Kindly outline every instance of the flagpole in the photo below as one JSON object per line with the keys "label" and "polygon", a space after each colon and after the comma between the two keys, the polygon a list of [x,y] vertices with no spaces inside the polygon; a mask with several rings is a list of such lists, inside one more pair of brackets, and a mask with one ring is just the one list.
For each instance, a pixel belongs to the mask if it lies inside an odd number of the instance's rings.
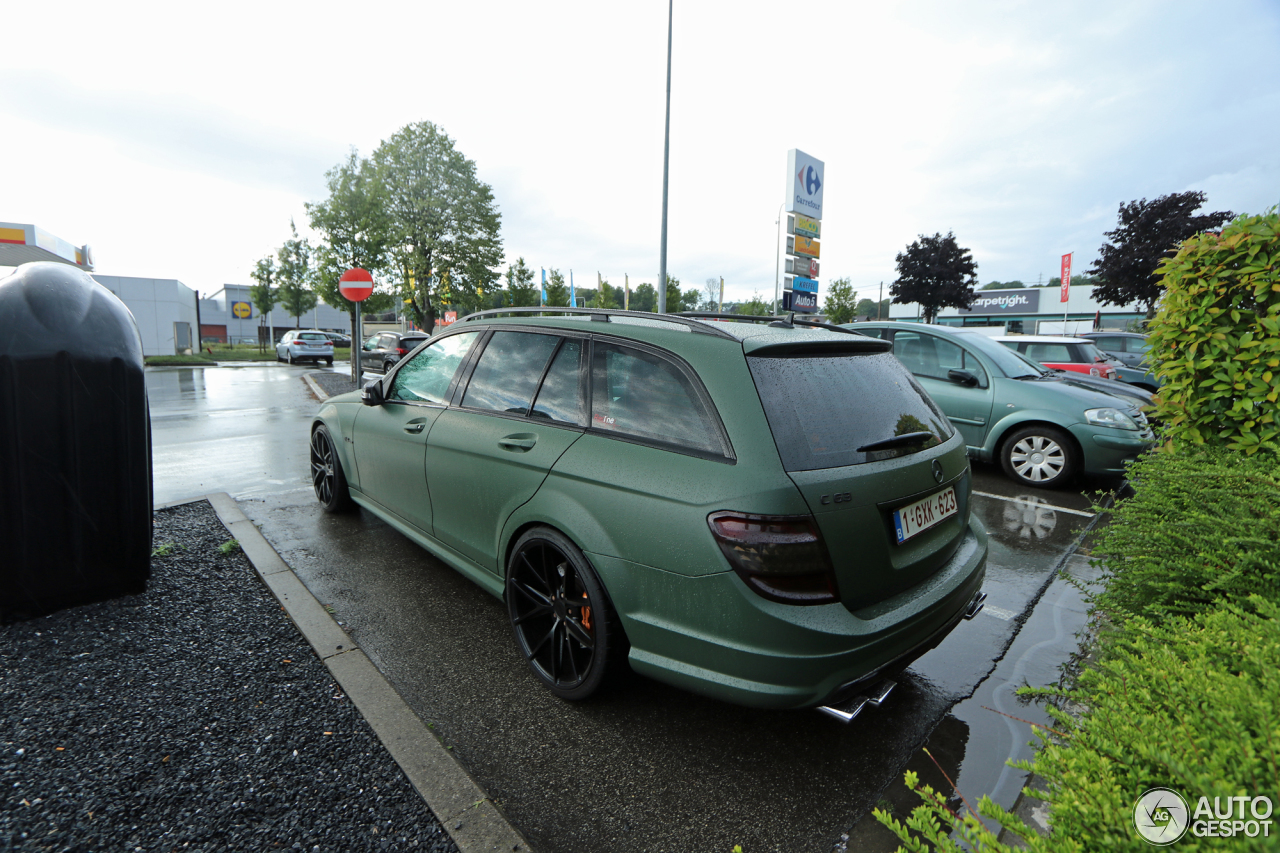
{"label": "flagpole", "polygon": [[668,54],[667,61],[666,102],[666,120],[664,136],[664,152],[660,264],[658,288],[658,313],[666,313],[667,271],[667,237],[669,158],[671,80],[672,28],[673,0],[669,0]]}

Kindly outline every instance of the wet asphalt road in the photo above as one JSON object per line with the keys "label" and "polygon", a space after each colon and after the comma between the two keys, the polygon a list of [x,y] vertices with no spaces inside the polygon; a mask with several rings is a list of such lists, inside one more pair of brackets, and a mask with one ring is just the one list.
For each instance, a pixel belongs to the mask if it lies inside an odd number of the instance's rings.
{"label": "wet asphalt road", "polygon": [[[1035,718],[1035,709],[1015,709],[1014,686],[1057,681],[1056,665],[1076,647],[1061,615],[1079,624],[1083,608],[1050,579],[1091,515],[1090,500],[1078,492],[1023,493],[993,466],[975,465],[975,509],[992,535],[984,611],[911,667],[888,702],[846,726],[815,712],[763,712],[714,702],[635,676],[604,698],[584,704],[562,703],[536,684],[516,650],[502,605],[367,512],[335,517],[320,512],[308,482],[307,434],[317,401],[300,377],[316,368],[266,364],[212,369],[148,369],[154,447],[155,501],[160,504],[217,490],[230,492],[321,602],[328,605],[423,720],[427,721],[540,851],[702,851],[831,850],[872,806],[926,740],[967,796],[989,793],[1008,806],[1022,783],[1022,773],[1003,769],[1006,756],[1024,754],[1030,730],[981,706]],[[1018,628],[1047,588],[1036,629],[1018,637]]]}

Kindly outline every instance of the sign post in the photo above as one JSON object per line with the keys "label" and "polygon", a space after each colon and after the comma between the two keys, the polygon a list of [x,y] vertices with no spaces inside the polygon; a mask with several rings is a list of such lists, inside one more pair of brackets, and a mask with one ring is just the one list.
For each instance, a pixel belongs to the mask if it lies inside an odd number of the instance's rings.
{"label": "sign post", "polygon": [[786,250],[790,275],[784,281],[782,298],[783,310],[810,313],[818,310],[817,260],[820,256],[821,223],[825,177],[823,162],[797,149],[788,151],[787,193],[785,207],[787,218]]}
{"label": "sign post", "polygon": [[1071,271],[1072,253],[1068,253],[1061,256],[1061,287],[1060,300],[1064,305],[1064,316],[1063,335],[1068,335],[1067,326],[1068,308],[1065,306],[1069,299],[1069,290]]}
{"label": "sign post", "polygon": [[361,375],[360,362],[360,348],[362,344],[362,313],[360,303],[372,295],[373,281],[371,273],[359,267],[347,270],[340,278],[339,289],[343,297],[356,304],[354,314],[355,319],[352,330],[351,359],[352,381],[358,386]]}

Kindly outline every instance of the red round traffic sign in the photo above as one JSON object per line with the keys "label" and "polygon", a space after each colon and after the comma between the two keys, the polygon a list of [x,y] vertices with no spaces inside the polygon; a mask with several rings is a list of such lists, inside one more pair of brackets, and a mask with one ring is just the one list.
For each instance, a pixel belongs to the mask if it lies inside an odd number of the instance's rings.
{"label": "red round traffic sign", "polygon": [[368,271],[361,268],[352,268],[343,273],[340,278],[339,287],[341,294],[350,301],[357,302],[365,300],[372,294],[373,286],[373,277]]}

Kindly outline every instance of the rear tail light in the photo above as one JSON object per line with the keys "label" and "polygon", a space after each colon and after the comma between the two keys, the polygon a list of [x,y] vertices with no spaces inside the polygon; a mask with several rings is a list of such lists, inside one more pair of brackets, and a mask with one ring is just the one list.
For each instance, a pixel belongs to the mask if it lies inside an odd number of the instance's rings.
{"label": "rear tail light", "polygon": [[732,568],[752,590],[766,599],[791,604],[812,605],[836,602],[839,598],[835,575],[826,547],[813,516],[763,516],[719,511],[708,516],[708,523],[717,542]]}
{"label": "rear tail light", "polygon": [[403,347],[398,347],[394,350],[398,355],[403,356],[407,354],[409,350]]}

